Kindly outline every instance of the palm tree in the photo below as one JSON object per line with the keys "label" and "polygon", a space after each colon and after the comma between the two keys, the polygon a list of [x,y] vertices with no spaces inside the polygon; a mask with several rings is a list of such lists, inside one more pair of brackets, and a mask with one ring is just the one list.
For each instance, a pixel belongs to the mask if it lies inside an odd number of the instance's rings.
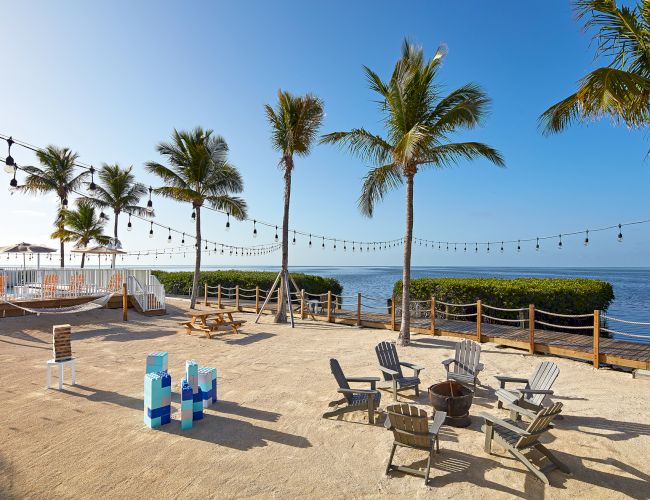
{"label": "palm tree", "polygon": [[157,151],[166,158],[169,166],[156,162],[146,162],[147,170],[159,176],[166,186],[155,188],[155,192],[177,201],[191,203],[194,215],[196,228],[196,257],[190,308],[194,308],[198,294],[198,287],[200,274],[202,237],[201,230],[201,208],[206,203],[215,209],[222,210],[238,219],[245,219],[247,207],[244,200],[231,194],[243,192],[243,181],[238,170],[227,161],[228,147],[223,137],[213,134],[213,130],[206,130],[199,127],[190,132],[173,130],[172,142],[161,142],[157,147]]}
{"label": "palm tree", "polygon": [[[62,218],[63,222],[63,229],[59,226],[55,232],[50,236],[53,238],[59,238],[63,241],[68,242],[75,242],[75,247],[88,247],[92,240],[99,244],[104,245],[111,243],[111,237],[104,234],[105,219],[98,217],[93,207],[84,200],[80,200],[77,210],[66,210],[63,214]],[[81,268],[84,268],[86,254],[82,253]]]}
{"label": "palm tree", "polygon": [[[34,194],[54,192],[59,199],[60,204],[57,213],[56,224],[60,232],[63,228],[65,211],[68,204],[68,197],[72,192],[80,187],[84,179],[89,175],[89,171],[85,170],[75,175],[75,165],[78,155],[67,148],[59,148],[50,144],[43,150],[36,151],[36,155],[42,167],[28,166],[22,168],[27,174],[24,185],[18,188],[23,191]],[[60,236],[60,267],[64,268],[64,238]]]}
{"label": "palm tree", "polygon": [[[284,283],[284,277],[288,271],[288,249],[289,213],[291,189],[291,179],[294,166],[294,155],[307,156],[323,119],[323,102],[318,98],[312,95],[296,96],[280,90],[278,94],[278,103],[275,110],[269,105],[265,105],[266,115],[271,126],[273,147],[282,154],[279,165],[284,175],[284,201],[282,235],[282,279],[280,283],[281,290],[289,288],[289,283]],[[287,322],[286,311],[286,303],[282,299],[275,318],[275,323],[283,323]]]}
{"label": "palm tree", "polygon": [[575,5],[578,18],[584,21],[584,30],[595,29],[596,57],[604,57],[610,60],[609,65],[594,70],[580,80],[578,91],[549,108],[540,116],[540,125],[545,134],[560,132],[572,123],[597,119],[609,115],[614,122],[623,122],[629,127],[647,127],[650,117],[650,1],[640,0],[635,7],[618,6],[615,0],[576,0]]}
{"label": "palm tree", "polygon": [[435,77],[444,53],[440,47],[432,59],[425,61],[422,48],[413,45],[404,40],[401,58],[396,62],[390,81],[384,82],[374,71],[364,67],[371,89],[379,95],[379,104],[386,130],[386,136],[382,137],[362,128],[344,132],[336,132],[325,135],[321,142],[338,144],[363,160],[375,165],[365,177],[358,205],[364,216],[372,217],[376,203],[382,199],[388,191],[406,182],[406,230],[404,242],[403,269],[402,316],[399,339],[402,345],[407,345],[410,340],[409,294],[413,219],[413,194],[414,178],[419,169],[430,167],[441,168],[466,160],[483,157],[499,166],[504,164],[501,153],[480,142],[448,142],[451,134],[460,129],[472,129],[478,125],[486,113],[489,102],[487,95],[476,84],[467,84],[442,97]]}
{"label": "palm tree", "polygon": [[[133,213],[140,216],[150,215],[144,207],[138,205],[140,198],[148,192],[144,184],[135,181],[131,166],[122,169],[118,164],[110,165],[104,163],[98,173],[101,183],[97,186],[93,197],[85,198],[86,202],[92,206],[102,209],[109,208],[113,210],[114,220],[113,238],[115,243],[119,244],[118,231],[118,222],[119,216],[122,212]],[[112,265],[114,268],[116,256],[112,256]]]}

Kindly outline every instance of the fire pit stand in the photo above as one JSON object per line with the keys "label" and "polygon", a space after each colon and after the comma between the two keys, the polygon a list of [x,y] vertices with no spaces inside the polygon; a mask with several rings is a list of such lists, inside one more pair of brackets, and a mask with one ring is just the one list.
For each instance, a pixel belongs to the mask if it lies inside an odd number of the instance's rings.
{"label": "fire pit stand", "polygon": [[430,386],[428,390],[429,398],[431,405],[438,411],[443,411],[448,413],[444,424],[455,427],[466,427],[470,425],[471,421],[469,414],[469,410],[472,404],[474,391],[454,381],[447,381]]}

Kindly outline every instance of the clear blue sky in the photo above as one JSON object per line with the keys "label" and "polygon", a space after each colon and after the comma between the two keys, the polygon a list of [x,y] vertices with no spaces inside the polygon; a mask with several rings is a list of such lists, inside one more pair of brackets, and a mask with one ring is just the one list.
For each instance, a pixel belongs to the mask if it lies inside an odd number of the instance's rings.
{"label": "clear blue sky", "polygon": [[[595,67],[589,35],[583,33],[567,1],[539,2],[412,2],[405,9],[392,2],[167,2],[5,1],[0,2],[3,20],[0,131],[39,145],[52,144],[74,148],[85,162],[133,164],[141,180],[156,187],[158,180],[143,171],[143,162],[157,158],[154,147],[173,130],[202,125],[223,135],[231,147],[231,160],[242,171],[250,216],[280,223],[282,206],[282,179],[277,167],[278,155],[271,147],[262,105],[275,102],[277,89],[318,94],[326,104],[325,132],[363,126],[381,133],[380,117],[363,77],[362,64],[388,76],[405,36],[422,45],[430,56],[442,42],[449,50],[439,77],[448,91],[469,81],[480,83],[493,99],[492,112],[483,127],[457,137],[483,141],[499,149],[507,160],[506,170],[478,160],[446,171],[424,171],[417,175],[415,194],[415,234],[429,239],[477,241],[535,237],[648,217],[649,161],[644,157],[650,146],[645,133],[611,125],[608,121],[573,128],[559,135],[544,138],[537,129],[537,117],[549,106],[573,91],[577,79]],[[355,207],[366,165],[331,146],[316,146],[311,157],[297,160],[293,182],[291,227],[348,239],[380,240],[401,237],[404,225],[404,190],[395,190],[378,206],[374,219],[363,218]],[[529,243],[519,255],[510,246],[505,253],[441,252],[415,247],[414,265],[549,266],[647,266],[650,226],[625,229],[625,243],[616,243],[616,231],[591,235],[592,244],[585,250],[581,237],[566,238],[562,252],[550,241],[537,254]],[[4,188],[0,192],[4,245],[20,240],[47,243],[55,208],[53,197],[10,196]],[[290,251],[293,265],[401,265],[401,249],[367,254],[321,251],[318,243],[310,251],[304,238]],[[207,214],[203,233],[212,240],[244,245],[272,241],[273,231],[265,230],[253,241],[251,224],[234,223],[231,232],[224,232],[224,216]],[[156,198],[157,222],[192,232],[189,206]],[[136,223],[133,233],[125,232],[126,219],[120,232],[126,250],[165,247],[166,234],[161,231],[150,241],[146,224]],[[206,264],[277,264],[279,255],[254,258],[206,257]],[[23,165],[34,161],[29,153],[16,147],[13,156]],[[175,263],[192,263],[190,256]]]}

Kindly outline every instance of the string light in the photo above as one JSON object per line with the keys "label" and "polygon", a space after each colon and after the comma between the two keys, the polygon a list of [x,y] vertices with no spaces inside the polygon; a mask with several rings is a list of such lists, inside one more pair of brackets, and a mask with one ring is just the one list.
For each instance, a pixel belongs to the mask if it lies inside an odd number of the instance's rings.
{"label": "string light", "polygon": [[153,207],[152,196],[153,188],[150,186],[148,189],[149,193],[149,197],[146,208],[146,211],[150,216],[153,212]]}
{"label": "string light", "polygon": [[194,208],[193,209],[191,214],[191,218],[194,222],[196,219],[196,212]]}
{"label": "string light", "polygon": [[323,237],[322,242],[322,247],[323,251],[325,249],[325,245],[324,241],[325,241]]}
{"label": "string light", "polygon": [[558,248],[560,250],[562,250],[563,245],[562,244],[562,236],[560,233],[559,237]]}
{"label": "string light", "polygon": [[584,245],[585,247],[589,245],[589,230],[586,230],[585,234]]}
{"label": "string light", "polygon": [[279,238],[278,235],[278,227],[276,224],[275,229],[275,234],[274,238],[276,242],[277,242]]}
{"label": "string light", "polygon": [[151,221],[150,225],[149,238],[153,238],[154,233],[153,228],[153,221]]}
{"label": "string light", "polygon": [[225,228],[226,231],[229,231],[230,229],[230,222],[229,217],[230,219],[230,214],[228,211],[227,216],[227,220]]}
{"label": "string light", "polygon": [[312,246],[312,243],[311,234],[309,236],[309,248],[313,247]]}
{"label": "string light", "polygon": [[5,164],[4,171],[7,173],[12,173],[13,168],[15,163],[13,158],[11,155],[11,148],[14,143],[14,142],[11,136],[7,139],[8,149],[8,155],[5,160]]}
{"label": "string light", "polygon": [[13,177],[10,181],[10,185],[9,190],[12,195],[16,190],[18,186],[18,183],[16,177],[18,166],[14,164],[13,173]]}
{"label": "string light", "polygon": [[536,238],[536,248],[535,246],[536,251],[539,251],[540,250],[539,239],[540,238]]}
{"label": "string light", "polygon": [[517,245],[517,252],[520,252],[521,250],[520,240],[518,240]]}
{"label": "string light", "polygon": [[296,243],[296,231],[294,230],[293,238],[292,243],[294,246]]}
{"label": "string light", "polygon": [[92,192],[94,192],[96,189],[96,185],[94,182],[94,176],[95,170],[93,166],[91,165],[89,170],[91,175],[91,181],[88,187],[88,189]]}
{"label": "string light", "polygon": [[168,228],[169,232],[167,241],[169,245],[170,244],[172,243],[172,241],[171,228]]}
{"label": "string light", "polygon": [[618,232],[619,230],[617,237],[618,242],[622,242],[623,241],[622,226],[621,224],[618,224]]}
{"label": "string light", "polygon": [[254,220],[253,223],[254,227],[253,232],[253,237],[256,238],[257,238],[257,231],[256,224],[256,220]]}

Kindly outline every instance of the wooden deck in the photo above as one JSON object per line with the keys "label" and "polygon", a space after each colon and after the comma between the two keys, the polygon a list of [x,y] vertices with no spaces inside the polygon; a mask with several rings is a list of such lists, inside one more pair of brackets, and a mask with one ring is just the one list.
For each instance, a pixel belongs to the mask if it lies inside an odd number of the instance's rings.
{"label": "wooden deck", "polygon": [[[612,365],[650,370],[650,345],[617,340],[604,337],[599,337],[598,360],[594,355],[594,341],[591,335],[570,333],[536,329],[532,350],[529,330],[514,326],[482,323],[480,339],[478,338],[476,322],[467,321],[436,319],[434,332],[432,332],[430,318],[411,318],[411,331],[417,334],[440,335],[472,339],[525,350],[530,352],[571,358],[591,362],[595,365]],[[383,329],[393,329],[391,314],[361,311],[360,321],[356,310],[338,309],[331,313],[330,321],[341,324]],[[239,300],[239,309],[244,312],[256,312],[255,301],[247,300]],[[327,321],[327,315],[323,312],[314,315],[305,313],[306,317],[319,321]],[[274,301],[267,306],[267,314],[275,313],[277,305]],[[222,300],[222,305],[227,306],[235,305],[235,300]],[[295,307],[294,314],[299,315],[299,307]],[[399,328],[399,317],[394,327]]]}

